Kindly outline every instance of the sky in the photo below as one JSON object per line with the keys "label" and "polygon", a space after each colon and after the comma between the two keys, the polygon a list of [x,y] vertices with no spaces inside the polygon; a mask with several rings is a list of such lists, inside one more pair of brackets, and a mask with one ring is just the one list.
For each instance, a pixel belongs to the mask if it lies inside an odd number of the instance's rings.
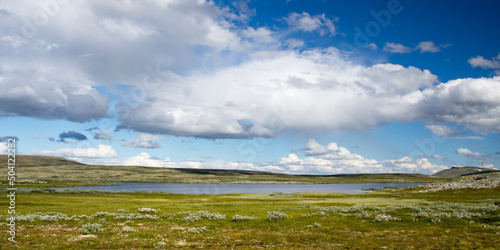
{"label": "sky", "polygon": [[475,166],[500,169],[500,5],[498,1],[439,1],[385,0],[381,1],[283,0],[249,0],[227,1],[177,0],[118,1],[78,0],[14,1],[0,0],[0,152],[5,152],[8,138],[16,138],[17,154],[57,156],[91,164],[256,170],[295,174],[389,173],[414,173],[431,174],[455,166]]}

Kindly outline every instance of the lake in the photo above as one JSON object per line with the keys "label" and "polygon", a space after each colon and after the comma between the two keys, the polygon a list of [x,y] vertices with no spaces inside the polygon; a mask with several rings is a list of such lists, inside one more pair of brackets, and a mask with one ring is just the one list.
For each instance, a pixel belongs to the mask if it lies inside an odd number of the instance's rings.
{"label": "lake", "polygon": [[306,193],[324,192],[343,193],[360,193],[371,192],[366,189],[380,189],[386,187],[405,187],[425,184],[423,183],[370,183],[314,184],[204,184],[182,183],[146,183],[124,182],[114,182],[115,186],[93,186],[71,187],[62,187],[57,189],[99,190],[102,191],[142,191],[159,192],[181,194],[220,194],[243,193],[297,193],[301,192]]}

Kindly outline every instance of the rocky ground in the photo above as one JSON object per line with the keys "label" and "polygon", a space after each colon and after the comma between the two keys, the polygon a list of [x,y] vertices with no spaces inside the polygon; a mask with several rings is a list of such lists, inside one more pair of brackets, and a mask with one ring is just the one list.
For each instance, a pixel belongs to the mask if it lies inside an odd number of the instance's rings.
{"label": "rocky ground", "polygon": [[486,188],[494,188],[500,186],[500,174],[496,173],[490,173],[492,174],[476,175],[463,177],[454,179],[450,181],[445,182],[433,183],[420,186],[424,189],[417,191],[423,193],[440,191],[445,190],[449,190],[469,188],[479,189]]}

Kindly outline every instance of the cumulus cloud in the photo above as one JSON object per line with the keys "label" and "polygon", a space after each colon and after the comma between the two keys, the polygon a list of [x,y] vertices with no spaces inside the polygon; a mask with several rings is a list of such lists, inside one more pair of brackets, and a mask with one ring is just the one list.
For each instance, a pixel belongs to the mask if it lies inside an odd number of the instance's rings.
{"label": "cumulus cloud", "polygon": [[273,167],[281,172],[289,173],[302,174],[310,173],[325,174],[354,173],[420,173],[431,174],[447,168],[446,166],[432,164],[425,158],[420,158],[415,161],[407,157],[395,160],[378,161],[371,159],[367,159],[360,155],[352,153],[344,147],[339,147],[336,143],[332,142],[326,146],[321,145],[311,138],[302,150],[309,157],[301,158],[295,154],[291,154],[287,157],[283,157],[278,161],[264,166],[269,167]]}
{"label": "cumulus cloud", "polygon": [[383,51],[386,51],[390,53],[397,53],[402,54],[411,53],[412,51],[412,49],[403,45],[398,43],[388,42],[384,44]]}
{"label": "cumulus cloud", "polygon": [[469,59],[468,62],[473,68],[480,67],[484,69],[500,69],[500,52],[497,57],[490,59],[492,60],[486,59],[482,56],[480,56],[474,57]]}
{"label": "cumulus cloud", "polygon": [[[305,44],[301,39],[280,41],[275,31],[265,27],[242,27],[235,24],[245,19],[225,7],[220,7],[211,1],[155,1],[122,3],[118,1],[72,1],[59,4],[58,9],[42,27],[23,22],[33,20],[33,15],[43,10],[37,1],[20,0],[4,3],[2,7],[10,15],[0,15],[0,85],[5,91],[0,92],[0,116],[26,116],[47,119],[64,119],[81,122],[108,117],[109,98],[98,91],[102,85],[119,83],[138,91],[140,95],[129,94],[132,104],[124,99],[117,108],[120,124],[116,128],[128,128],[136,132],[207,138],[237,138],[270,137],[290,131],[331,130],[361,130],[392,122],[426,121],[433,124],[456,123],[474,131],[485,133],[499,131],[498,78],[458,79],[437,85],[437,77],[427,70],[391,64],[363,65],[355,62],[348,55],[334,48],[295,50]],[[292,13],[283,19],[295,30],[334,35],[336,18],[305,13]],[[396,53],[406,53],[412,49],[396,43],[387,43],[384,50]],[[154,147],[155,142],[136,139],[127,145]],[[250,15],[252,11],[244,0],[237,8],[241,15]],[[419,47],[430,52],[433,48],[429,42]]]}
{"label": "cumulus cloud", "polygon": [[485,133],[495,133],[500,132],[500,77],[494,77],[492,78],[479,78],[477,79],[471,78],[452,80],[446,83],[442,83],[434,87],[422,91],[422,100],[415,111],[425,113],[425,118],[438,123],[453,123],[460,124],[476,132]]}
{"label": "cumulus cloud", "polygon": [[18,140],[19,142],[19,138],[14,136],[0,136],[0,154],[6,154],[8,149],[9,138],[10,139],[15,139],[17,143]]}
{"label": "cumulus cloud", "polygon": [[341,150],[337,145],[336,143],[332,143],[326,146],[320,145],[317,141],[313,139],[309,139],[308,143],[301,150],[303,153],[309,156],[312,155],[322,155],[339,153]]}
{"label": "cumulus cloud", "polygon": [[44,60],[38,62],[35,55],[34,61],[24,61],[22,57],[27,55],[14,55],[4,55],[0,61],[0,87],[3,91],[0,92],[0,116],[26,116],[47,119],[65,119],[77,122],[83,122],[110,116],[107,112],[109,98],[101,94],[92,86],[96,84],[80,71],[68,67],[64,65],[57,65],[52,62]]}
{"label": "cumulus cloud", "polygon": [[458,79],[436,85],[438,78],[427,70],[391,64],[380,64],[368,67],[354,64],[343,57],[342,53],[334,49],[324,50],[315,49],[302,52],[289,51],[273,52],[262,52],[253,59],[236,67],[225,68],[207,75],[191,76],[185,77],[179,76],[168,79],[177,88],[173,88],[168,85],[162,86],[149,93],[153,98],[129,109],[128,115],[120,117],[124,125],[141,132],[210,138],[236,138],[271,137],[284,130],[351,130],[371,128],[389,122],[405,122],[422,120],[434,123],[453,123],[462,125],[473,131],[485,133],[499,131],[500,92],[498,87],[500,78]]}
{"label": "cumulus cloud", "polygon": [[[167,2],[155,1],[123,3],[119,1],[104,2],[100,1],[52,1],[49,9],[45,3],[24,0],[2,4],[2,9],[9,15],[0,15],[0,48],[2,55],[0,59],[0,86],[3,90],[0,94],[0,116],[26,116],[44,119],[66,119],[71,121],[82,122],[108,117],[109,98],[101,94],[95,87],[102,84],[113,84],[118,82],[129,85],[140,85],[145,75],[147,66],[155,67],[157,65],[177,72],[207,65],[215,65],[205,63],[220,61],[220,52],[224,51],[228,58],[233,58],[234,54],[226,51],[244,51],[244,46],[240,41],[240,37],[231,30],[231,25],[224,16],[224,12],[210,1],[173,1]],[[33,18],[42,14],[48,18],[46,22],[40,23]]]}
{"label": "cumulus cloud", "polygon": [[310,139],[300,152],[309,154],[302,158],[293,153],[272,162],[259,162],[255,163],[243,162],[236,162],[219,160],[215,161],[195,160],[188,160],[180,162],[174,162],[167,158],[159,158],[146,153],[141,153],[138,155],[121,160],[113,160],[105,162],[105,164],[114,165],[144,166],[157,167],[182,168],[225,169],[232,169],[276,172],[290,174],[317,174],[321,175],[355,173],[415,173],[432,174],[448,167],[431,163],[427,158],[420,158],[415,160],[405,157],[395,160],[378,161],[371,159],[367,159],[360,155],[352,153],[344,147],[339,146],[334,142],[324,145],[319,144],[316,140]]}
{"label": "cumulus cloud", "polygon": [[283,19],[294,29],[306,32],[319,31],[321,35],[328,33],[332,35],[336,35],[336,28],[334,22],[338,21],[338,18],[331,19],[325,16],[325,14],[311,16],[310,14],[306,12],[301,13],[297,13],[293,12]]}
{"label": "cumulus cloud", "polygon": [[340,51],[333,49],[320,50],[314,49],[299,53],[295,51],[265,52],[255,55],[254,59],[235,67],[226,68],[210,74],[184,77],[178,76],[169,79],[170,85],[163,85],[148,93],[152,98],[128,109],[128,113],[120,118],[124,125],[136,131],[151,133],[160,133],[181,136],[192,136],[208,138],[234,138],[267,137],[275,136],[277,131],[311,129],[319,130],[358,129],[371,128],[390,121],[405,121],[417,119],[419,114],[412,112],[422,100],[422,93],[418,88],[431,88],[438,78],[427,70],[391,64],[380,64],[369,67],[360,66],[345,60]]}
{"label": "cumulus cloud", "polygon": [[34,149],[30,151],[34,155],[54,156],[61,157],[70,157],[93,158],[114,158],[118,157],[118,153],[110,146],[101,144],[96,148],[62,148],[54,151],[48,150],[42,150]]}
{"label": "cumulus cloud", "polygon": [[156,142],[153,141],[157,141],[162,139],[158,136],[150,134],[144,133],[135,132],[135,134],[139,137],[122,142],[122,146],[138,148],[160,148],[160,145]]}
{"label": "cumulus cloud", "polygon": [[350,173],[394,173],[398,172],[407,173],[425,173],[430,174],[447,168],[446,166],[436,165],[431,163],[425,158],[420,158],[415,161],[407,157],[395,160],[378,161],[371,159],[367,159],[360,155],[352,153],[347,149],[338,145],[334,142],[324,145],[319,144],[316,140],[310,139],[306,145],[300,151],[304,153],[307,157],[301,158],[295,154],[291,154],[287,157],[283,157],[278,162],[267,165],[282,169],[282,172],[293,173],[310,173],[327,174]]}
{"label": "cumulus cloud", "polygon": [[131,157],[127,158],[124,160],[119,162],[119,164],[129,166],[139,166],[158,167],[175,167],[175,163],[171,162],[169,158],[165,158],[163,159],[153,156],[152,156],[147,153],[143,152],[136,156]]}
{"label": "cumulus cloud", "polygon": [[[151,155],[147,153],[143,152],[135,156],[129,157],[124,160],[113,160],[106,162],[106,164],[113,165],[139,166],[156,167],[179,168],[192,168],[199,169],[197,168],[212,169],[228,169],[251,170],[259,170],[259,168],[255,167],[253,163],[245,163],[222,161],[212,161],[208,162],[195,160],[188,160],[180,162],[173,162],[168,158],[161,158]],[[260,171],[265,171],[267,170],[261,169]]]}

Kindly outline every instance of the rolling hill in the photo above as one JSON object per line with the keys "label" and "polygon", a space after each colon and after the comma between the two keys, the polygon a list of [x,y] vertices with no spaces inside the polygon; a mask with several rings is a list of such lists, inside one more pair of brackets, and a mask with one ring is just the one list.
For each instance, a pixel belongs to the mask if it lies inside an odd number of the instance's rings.
{"label": "rolling hill", "polygon": [[[175,183],[305,183],[336,183],[399,182],[431,182],[443,180],[440,176],[431,176],[419,174],[394,173],[388,174],[349,174],[327,175],[291,175],[279,173],[252,171],[244,170],[167,168],[135,166],[88,165],[58,157],[19,155],[16,158],[16,172],[17,178],[26,179],[44,179],[49,184],[63,181],[66,185],[71,182],[86,182],[90,184],[116,182],[152,182]],[[0,155],[0,161],[7,162],[7,155]],[[7,168],[1,168],[0,173],[5,176]]]}
{"label": "rolling hill", "polygon": [[486,174],[484,173],[500,172],[499,170],[487,168],[464,166],[466,167],[451,167],[453,168],[443,170],[434,174],[433,176],[440,177],[452,178],[464,176],[469,175]]}

